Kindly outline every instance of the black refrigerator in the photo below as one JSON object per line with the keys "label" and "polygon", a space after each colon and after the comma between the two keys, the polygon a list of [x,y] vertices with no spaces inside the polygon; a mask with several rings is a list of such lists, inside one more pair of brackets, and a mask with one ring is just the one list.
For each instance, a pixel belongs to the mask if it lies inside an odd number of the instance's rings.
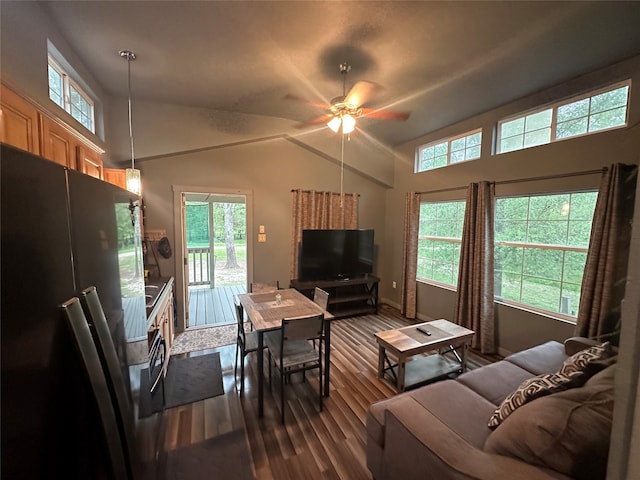
{"label": "black refrigerator", "polygon": [[96,285],[131,398],[128,351],[132,345],[146,345],[146,322],[138,198],[128,191],[34,155],[2,144],[0,153],[1,203],[1,308],[0,312],[1,342],[1,454],[0,475],[4,478],[45,478],[58,475],[62,478],[108,478],[109,466],[99,423],[99,415],[69,331],[58,306],[91,285]]}

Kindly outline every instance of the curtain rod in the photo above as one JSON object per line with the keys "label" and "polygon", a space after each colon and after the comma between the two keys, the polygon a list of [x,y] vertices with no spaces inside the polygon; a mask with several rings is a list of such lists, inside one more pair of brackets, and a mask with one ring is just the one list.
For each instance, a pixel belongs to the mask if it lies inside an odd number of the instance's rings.
{"label": "curtain rod", "polygon": [[[310,193],[328,193],[332,195],[340,195],[340,193],[336,192],[329,192],[313,190],[312,190],[311,190],[291,189],[291,192]],[[349,193],[344,192],[344,195],[351,195],[353,194]],[[360,195],[359,193],[355,194],[359,197]]]}
{"label": "curtain rod", "polygon": [[[598,169],[554,175],[532,177],[520,179],[508,180],[492,182],[495,185],[499,185],[520,183],[537,181],[558,179],[562,178],[587,175],[591,175],[606,172],[609,167],[603,167]],[[416,192],[418,194],[425,194],[440,193],[458,190],[463,190],[468,188],[468,184],[464,186],[452,187],[443,189],[426,191]]]}

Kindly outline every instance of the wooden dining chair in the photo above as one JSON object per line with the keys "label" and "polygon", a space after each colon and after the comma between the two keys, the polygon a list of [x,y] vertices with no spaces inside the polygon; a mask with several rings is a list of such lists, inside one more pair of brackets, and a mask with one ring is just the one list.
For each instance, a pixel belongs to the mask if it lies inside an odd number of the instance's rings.
{"label": "wooden dining chair", "polygon": [[[299,318],[283,319],[279,330],[274,331],[265,341],[267,347],[280,376],[281,422],[285,423],[285,405],[284,386],[286,382],[290,380],[293,373],[302,372],[304,381],[306,370],[318,369],[319,374],[318,383],[318,393],[319,411],[323,410],[323,385],[322,378],[323,374],[322,363],[322,339],[324,319],[323,313],[312,316]],[[318,340],[318,350],[314,349],[308,340]],[[271,367],[269,374],[270,389],[271,387]]]}
{"label": "wooden dining chair", "polygon": [[[245,357],[251,353],[258,351],[258,333],[254,331],[246,332],[244,326],[244,310],[242,306],[234,296],[234,304],[238,331],[237,331],[236,354],[234,372],[234,380],[237,389],[237,377],[238,361],[240,358],[240,374],[241,378],[240,389],[240,395],[242,396],[244,388],[244,369]],[[266,349],[266,345],[264,345],[262,349]]]}
{"label": "wooden dining chair", "polygon": [[275,280],[270,282],[256,282],[250,284],[250,293],[266,293],[278,290],[279,288],[279,280]]}
{"label": "wooden dining chair", "polygon": [[[318,305],[324,310],[328,310],[329,297],[329,293],[326,291],[318,287],[315,287],[313,301]],[[312,341],[314,347],[315,349],[315,340]]]}

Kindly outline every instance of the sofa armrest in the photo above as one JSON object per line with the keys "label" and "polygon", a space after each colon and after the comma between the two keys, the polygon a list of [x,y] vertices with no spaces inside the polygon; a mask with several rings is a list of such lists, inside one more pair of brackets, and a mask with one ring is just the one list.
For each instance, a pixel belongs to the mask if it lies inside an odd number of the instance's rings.
{"label": "sofa armrest", "polygon": [[489,453],[468,443],[412,398],[408,397],[393,403],[385,413],[385,437],[382,467],[382,477],[375,480],[424,478],[462,480],[496,480],[500,479],[519,480],[535,480],[568,479],[564,475],[531,465],[510,457]]}
{"label": "sofa armrest", "polygon": [[580,351],[599,344],[603,342],[584,337],[578,336],[568,338],[564,342],[565,352],[569,357]]}

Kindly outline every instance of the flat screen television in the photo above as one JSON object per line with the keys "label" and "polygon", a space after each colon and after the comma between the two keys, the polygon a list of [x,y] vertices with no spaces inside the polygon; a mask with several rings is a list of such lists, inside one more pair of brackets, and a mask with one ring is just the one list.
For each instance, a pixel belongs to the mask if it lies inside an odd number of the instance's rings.
{"label": "flat screen television", "polygon": [[373,272],[374,250],[374,229],[329,229],[327,230],[303,230],[300,252],[299,271],[299,280],[330,280],[356,278]]}

